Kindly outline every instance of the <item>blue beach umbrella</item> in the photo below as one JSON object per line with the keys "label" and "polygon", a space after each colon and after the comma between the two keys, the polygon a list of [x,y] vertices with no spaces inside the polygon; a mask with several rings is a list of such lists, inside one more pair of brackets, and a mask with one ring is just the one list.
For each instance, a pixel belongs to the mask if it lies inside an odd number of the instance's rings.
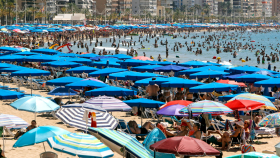
{"label": "blue beach umbrella", "polygon": [[0,69],[7,68],[9,68],[14,66],[16,65],[5,63],[0,63]]}
{"label": "blue beach umbrella", "polygon": [[158,68],[163,66],[160,65],[143,65],[145,66],[132,67],[131,69],[132,71],[143,72],[147,72],[145,71],[150,72],[154,72],[155,71],[154,68]]}
{"label": "blue beach umbrella", "polygon": [[151,85],[155,85],[153,84],[161,85],[162,83],[175,81],[184,80],[183,78],[173,77],[168,77],[164,78],[162,77],[158,77],[154,79],[155,80],[149,81],[150,86]]}
{"label": "blue beach umbrella", "polygon": [[163,87],[179,87],[183,88],[188,87],[188,88],[197,86],[204,85],[204,83],[198,82],[194,80],[182,79],[181,80],[165,82],[160,85]]}
{"label": "blue beach umbrella", "polygon": [[56,61],[52,62],[43,63],[40,65],[44,66],[59,67],[78,67],[82,65],[80,64],[75,62],[61,61]]}
{"label": "blue beach umbrella", "polygon": [[94,136],[82,133],[69,133],[71,134],[66,134],[52,137],[48,138],[48,142],[51,148],[55,149],[55,150],[67,153],[71,155],[76,156],[83,158],[108,158],[113,156],[114,154],[111,150],[110,148],[109,148],[101,142],[95,137]]}
{"label": "blue beach umbrella", "polygon": [[123,54],[117,54],[115,55],[111,55],[111,57],[117,58],[122,60],[123,59],[130,59],[133,57]]}
{"label": "blue beach umbrella", "polygon": [[56,61],[56,58],[55,60],[54,56],[43,54],[39,54],[41,55],[34,55],[25,57],[24,61],[25,59],[25,61],[34,62],[47,62]]}
{"label": "blue beach umbrella", "polygon": [[4,90],[0,89],[0,100],[9,99],[15,99],[23,97],[25,95],[22,93],[8,90]]}
{"label": "blue beach umbrella", "polygon": [[58,87],[54,89],[49,92],[48,95],[63,96],[76,95],[79,93],[71,89],[63,87]]}
{"label": "blue beach umbrella", "polygon": [[62,86],[64,86],[71,83],[83,80],[83,78],[73,77],[61,77],[63,78],[59,78],[47,81],[46,84],[47,85]]}
{"label": "blue beach umbrella", "polygon": [[102,60],[98,62],[94,62],[89,65],[94,66],[96,66],[98,68],[102,68],[104,66],[105,67],[109,67],[107,66],[112,67],[119,68],[122,66],[120,64],[112,61],[102,61]]}
{"label": "blue beach umbrella", "polygon": [[238,74],[239,73],[246,73],[244,72],[248,73],[252,73],[262,70],[260,68],[246,65],[245,66],[241,66],[232,68],[228,70],[230,73]]}
{"label": "blue beach umbrella", "polygon": [[[162,77],[151,77],[153,78],[148,78],[136,81],[135,84],[135,86],[147,86],[151,83],[148,83],[154,79],[154,78],[158,79]],[[166,78],[165,78],[163,79],[168,79]]]}
{"label": "blue beach umbrella", "polygon": [[120,63],[123,67],[130,66],[137,66],[148,65],[151,63],[149,61],[145,61],[133,59],[128,59]]}
{"label": "blue beach umbrella", "polygon": [[235,81],[242,82],[246,82],[251,83],[259,81],[271,79],[272,78],[266,75],[258,74],[249,74],[247,75],[241,76],[236,78]]}
{"label": "blue beach umbrella", "polygon": [[88,91],[84,94],[87,96],[97,96],[101,95],[112,96],[130,96],[137,95],[137,92],[136,91],[124,88],[109,86],[101,88],[99,88],[94,90]]}
{"label": "blue beach umbrella", "polygon": [[215,78],[217,77],[222,78],[222,76],[227,75],[229,75],[229,73],[220,71],[213,71],[209,70],[207,71],[203,71],[191,74],[190,77],[190,79],[201,78],[206,78],[210,77],[211,78]]}
{"label": "blue beach umbrella", "polygon": [[85,66],[79,66],[81,67],[77,67],[70,69],[66,70],[67,73],[89,73],[99,70],[99,69],[93,67]]}
{"label": "blue beach umbrella", "polygon": [[0,47],[0,51],[5,52],[21,52],[21,50],[16,48],[11,47],[7,47],[3,46],[5,47]]}
{"label": "blue beach umbrella", "polygon": [[17,100],[11,104],[12,107],[18,110],[20,110],[32,112],[36,113],[49,112],[54,111],[60,108],[57,104],[52,101],[51,100],[44,97],[28,96],[29,97],[24,97]]}
{"label": "blue beach umbrella", "polygon": [[184,70],[186,70],[191,69],[186,67],[175,65],[168,65],[166,66],[165,66],[154,68],[155,71],[164,72],[170,72],[171,71],[176,72]]}
{"label": "blue beach umbrella", "polygon": [[38,69],[23,69],[25,70],[21,70],[14,72],[11,73],[11,76],[49,76],[50,74],[50,72],[48,71],[46,71]]}
{"label": "blue beach umbrella", "polygon": [[82,54],[78,57],[90,59],[91,58],[99,56],[100,55],[89,53],[91,54]]}
{"label": "blue beach umbrella", "polygon": [[184,63],[180,63],[179,65],[189,67],[198,68],[196,67],[210,66],[211,64],[199,61],[198,61],[192,60],[194,61],[189,61]]}
{"label": "blue beach umbrella", "polygon": [[24,61],[24,57],[20,55],[3,55],[5,56],[0,56],[0,61],[12,61],[10,62],[14,61],[18,61],[19,62]]}
{"label": "blue beach umbrella", "polygon": [[53,126],[40,126],[38,127],[33,129],[27,132],[19,138],[13,146],[14,147],[22,147],[37,144],[48,140],[48,138],[54,137],[54,136],[66,134],[68,134],[72,133],[61,128]]}
{"label": "blue beach umbrella", "polygon": [[262,87],[260,86],[265,87],[276,87],[274,86],[279,87],[280,87],[280,78],[271,78],[271,79],[259,81],[254,83],[254,86],[257,87]]}
{"label": "blue beach umbrella", "polygon": [[50,49],[34,49],[29,52],[35,52],[45,54],[59,54],[60,52],[56,50]]}
{"label": "blue beach umbrella", "polygon": [[279,158],[279,157],[273,154],[268,154],[256,152],[249,152],[247,153],[241,154],[225,157],[228,158]]}
{"label": "blue beach umbrella", "polygon": [[211,70],[216,71],[224,71],[226,68],[227,70],[227,68],[215,66],[204,66],[206,67],[201,67],[192,69],[184,70],[177,73],[177,75],[189,75],[191,74],[200,72],[205,71]]}
{"label": "blue beach umbrella", "polygon": [[243,73],[239,74],[231,75],[223,76],[223,79],[227,79],[234,80],[239,77],[246,75],[249,75],[245,73]]}
{"label": "blue beach umbrella", "polygon": [[66,88],[78,89],[82,89],[86,87],[97,88],[107,87],[108,85],[102,82],[95,81],[89,80],[83,80],[75,82],[65,85]]}
{"label": "blue beach umbrella", "polygon": [[127,69],[112,68],[104,68],[106,69],[101,69],[91,73],[89,73],[89,76],[95,77],[102,76],[106,76],[110,74],[119,72],[128,71]]}
{"label": "blue beach umbrella", "polygon": [[130,73],[127,75],[126,76],[128,80],[134,80],[132,81],[139,80],[152,77],[167,77],[165,76],[153,73],[146,72],[144,73]]}
{"label": "blue beach umbrella", "polygon": [[166,103],[158,101],[157,101],[149,99],[141,98],[138,99],[128,100],[124,101],[124,103],[125,103],[131,107],[135,107],[134,106],[138,107],[153,108],[158,108]]}
{"label": "blue beach umbrella", "polygon": [[209,92],[218,91],[216,92],[225,91],[235,90],[239,87],[237,85],[233,85],[220,83],[213,82],[213,83],[206,84],[190,88],[189,91],[192,92],[196,93],[199,92]]}
{"label": "blue beach umbrella", "polygon": [[128,79],[127,75],[132,74],[141,74],[139,72],[129,71],[125,71],[123,72],[113,73],[109,75],[109,79],[125,80],[129,80]]}
{"label": "blue beach umbrella", "polygon": [[32,52],[28,52],[27,51],[23,52],[15,53],[15,55],[28,56],[34,55],[38,55],[38,53]]}
{"label": "blue beach umbrella", "polygon": [[0,69],[0,72],[13,72],[23,70],[28,70],[31,68],[28,68],[20,66],[15,66],[14,64],[14,66],[7,68]]}

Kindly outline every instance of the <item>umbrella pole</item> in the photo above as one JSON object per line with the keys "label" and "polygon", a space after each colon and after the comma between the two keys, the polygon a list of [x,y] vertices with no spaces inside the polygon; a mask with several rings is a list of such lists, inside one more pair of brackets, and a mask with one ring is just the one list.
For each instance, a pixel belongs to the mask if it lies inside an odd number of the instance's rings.
{"label": "umbrella pole", "polygon": [[142,126],[142,118],[143,110],[141,106],[140,105],[141,115],[141,128]]}
{"label": "umbrella pole", "polygon": [[[5,131],[3,126],[3,134],[2,132],[3,140],[3,153],[4,151],[5,147],[4,136],[5,138],[4,131]],[[1,154],[1,153],[0,152],[0,154]]]}
{"label": "umbrella pole", "polygon": [[32,78],[30,75],[31,79],[31,97],[32,95],[33,83]]}
{"label": "umbrella pole", "polygon": [[43,144],[45,152],[46,152],[45,146],[43,141]]}

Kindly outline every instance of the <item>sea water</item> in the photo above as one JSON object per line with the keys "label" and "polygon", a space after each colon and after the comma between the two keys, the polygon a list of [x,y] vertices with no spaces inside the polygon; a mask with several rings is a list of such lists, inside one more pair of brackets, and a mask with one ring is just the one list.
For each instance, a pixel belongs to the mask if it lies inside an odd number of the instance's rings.
{"label": "sea water", "polygon": [[[201,47],[197,47],[199,42],[202,46],[202,42],[206,39],[201,39],[201,36],[214,35],[212,34],[220,35],[221,32],[204,32],[206,33],[200,32],[191,33],[187,39],[183,39],[183,36],[188,34],[181,33],[182,37],[177,36],[174,40],[172,36],[164,36],[164,38],[159,38],[158,43],[158,48],[154,48],[155,38],[147,39],[151,41],[148,43],[145,36],[141,40],[146,49],[140,49],[141,47],[138,36],[132,36],[132,41],[137,41],[135,47],[132,42],[132,46],[122,46],[121,41],[130,41],[130,36],[120,38],[116,37],[116,44],[118,44],[120,39],[120,53],[126,54],[126,51],[132,47],[137,50],[139,56],[143,56],[144,51],[147,57],[153,56],[156,61],[159,54],[160,54],[162,58],[168,61],[178,61],[181,63],[193,60],[206,61],[217,62],[216,58],[212,60],[213,56],[220,57],[222,61],[227,61],[231,60],[231,63],[235,66],[240,66],[244,65],[257,66],[261,68],[268,68],[268,60],[263,64],[257,64],[257,58],[254,53],[258,50],[264,49],[260,46],[266,46],[265,50],[265,54],[276,53],[276,51],[271,49],[271,44],[274,49],[280,49],[277,45],[280,41],[280,33],[276,29],[266,33],[254,33],[250,31],[243,33],[232,31],[224,33],[228,35],[234,33],[234,36],[227,36],[226,39],[219,39],[220,42],[226,41],[227,42],[233,42],[237,40],[236,42],[242,42],[242,45],[249,44],[249,45],[253,44],[256,49],[252,50],[253,51],[242,49],[237,49],[230,52],[223,52],[223,48],[220,49],[221,53],[217,55],[215,47],[206,51],[207,46],[210,46],[205,43],[205,48]],[[115,48],[111,47],[112,42],[109,42],[109,38],[98,38],[99,42],[102,41],[102,46],[98,45],[96,48],[96,55],[101,49],[101,51],[105,48],[107,52],[115,53]],[[193,47],[192,51],[188,51],[186,46],[178,49],[180,50],[175,52],[170,48],[174,48],[175,42],[179,42],[185,45],[186,40],[190,47],[192,40],[197,44]],[[77,48],[77,45],[71,47],[74,53],[79,52],[86,52],[86,48]],[[160,44],[161,39],[165,43],[166,38],[168,42],[169,54],[168,58],[166,58],[166,46]],[[91,46],[89,40],[85,40],[83,44],[87,43],[89,47],[89,50],[91,53],[93,46],[94,48],[95,38]],[[270,61],[272,69],[275,65],[279,71],[280,67],[279,62],[273,63]],[[202,49],[202,54],[196,55],[192,52],[197,50],[196,48]],[[252,60],[243,62],[239,60],[241,58],[245,60],[247,56]],[[233,53],[236,50],[238,54],[236,58],[233,58]],[[62,50],[62,52],[68,52],[68,50],[65,46]],[[195,39],[190,38],[195,35],[200,36]],[[212,40],[210,45],[212,46],[213,42]],[[218,40],[214,43],[217,44]]]}

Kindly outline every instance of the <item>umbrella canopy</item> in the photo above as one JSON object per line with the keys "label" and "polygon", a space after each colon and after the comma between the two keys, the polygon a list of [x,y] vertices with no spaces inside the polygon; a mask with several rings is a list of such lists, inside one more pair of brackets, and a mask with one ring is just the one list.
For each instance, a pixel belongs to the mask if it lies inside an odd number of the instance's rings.
{"label": "umbrella canopy", "polygon": [[80,64],[75,62],[63,61],[56,61],[52,62],[43,63],[40,65],[44,66],[59,67],[78,67],[82,65]]}
{"label": "umbrella canopy", "polygon": [[[90,110],[94,112],[106,113],[107,111],[104,109],[100,107],[95,107],[92,105],[87,103],[83,103],[79,104],[81,103],[77,103],[75,104],[71,104],[63,105],[62,108],[82,108],[86,110]],[[92,109],[86,108],[84,107],[86,106],[91,108]]]}
{"label": "umbrella canopy", "polygon": [[238,99],[239,100],[234,100],[225,104],[225,106],[226,106],[233,110],[244,111],[251,110],[255,110],[261,108],[262,106],[266,106],[264,105],[266,104],[250,100],[246,100]]}
{"label": "umbrella canopy", "polygon": [[76,95],[79,93],[71,89],[63,87],[56,87],[56,88],[52,90],[48,93],[48,95],[63,96]]}
{"label": "umbrella canopy", "polygon": [[244,65],[246,66],[241,66],[232,68],[228,70],[230,73],[240,74],[241,73],[246,73],[244,72],[249,73],[253,73],[261,70],[260,68],[252,66]]}
{"label": "umbrella canopy", "polygon": [[0,100],[9,99],[15,99],[23,97],[25,95],[22,93],[8,90],[4,90],[0,89]]}
{"label": "umbrella canopy", "polygon": [[104,83],[90,80],[83,80],[75,82],[65,85],[66,88],[81,89],[85,88],[86,87],[96,88],[107,87],[108,85]]}
{"label": "umbrella canopy", "polygon": [[173,100],[175,101],[171,101],[161,106],[159,109],[161,109],[169,106],[178,104],[183,105],[187,107],[187,106],[192,103],[194,102],[183,100]]}
{"label": "umbrella canopy", "polygon": [[273,76],[274,74],[266,70],[262,70],[252,73],[255,74],[260,74],[264,75]]}
{"label": "umbrella canopy", "polygon": [[183,117],[188,115],[180,113],[178,112],[185,107],[187,106],[183,105],[177,104],[175,105],[171,105],[163,108],[158,111],[157,112],[158,115],[174,116],[179,116]]}
{"label": "umbrella canopy", "polygon": [[0,47],[0,51],[4,52],[2,51],[6,52],[4,51],[11,52],[21,52],[21,50],[16,48],[11,47],[7,47],[3,46],[5,47]]}
{"label": "umbrella canopy", "polygon": [[48,99],[44,97],[28,96],[29,97],[24,97],[17,100],[11,104],[12,107],[18,110],[20,110],[32,112],[38,113],[45,112],[49,112],[54,111],[60,108],[59,105],[58,105],[49,99]]}
{"label": "umbrella canopy", "polygon": [[89,76],[95,77],[102,76],[106,76],[112,73],[123,72],[123,71],[127,71],[127,69],[112,68],[104,68],[106,69],[101,69],[91,73],[89,73]]}
{"label": "umbrella canopy", "polygon": [[120,63],[121,65],[126,67],[127,66],[137,66],[148,65],[151,63],[149,61],[145,61],[133,59],[128,59]]}
{"label": "umbrella canopy", "polygon": [[88,96],[97,96],[101,95],[112,96],[130,96],[137,95],[137,92],[136,91],[124,88],[109,86],[101,88],[100,88],[93,90],[85,92],[85,95]]}
{"label": "umbrella canopy", "polygon": [[226,69],[225,67],[211,66],[206,66],[204,67],[203,67],[191,69],[186,70],[178,72],[178,75],[188,75],[199,72],[212,70],[215,71],[222,71],[222,72]]}
{"label": "umbrella canopy", "polygon": [[241,87],[247,87],[247,85],[243,84],[245,83],[228,80],[225,80],[221,79],[215,82],[219,83],[223,83],[226,84],[237,85]]}
{"label": "umbrella canopy", "polygon": [[86,79],[81,80],[83,81],[87,80],[96,81],[98,82],[105,83],[100,80],[93,78],[88,78]]}
{"label": "umbrella canopy", "polygon": [[14,72],[11,73],[11,76],[48,76],[51,74],[49,73],[51,72],[37,69],[25,69],[23,70],[22,70]]}
{"label": "umbrella canopy", "polygon": [[140,99],[127,100],[123,102],[127,104],[131,107],[137,106],[138,107],[153,108],[159,108],[162,104],[163,106],[164,102],[157,101],[143,98],[138,98]]}
{"label": "umbrella canopy", "polygon": [[194,73],[190,75],[190,79],[201,78],[206,78],[210,77],[211,78],[215,78],[217,77],[222,78],[224,76],[230,74],[225,72],[219,71],[215,71],[207,70],[209,71],[204,71],[196,73]]}
{"label": "umbrella canopy", "polygon": [[208,66],[211,66],[211,64],[199,61],[192,60],[194,61],[190,61],[183,63],[178,64],[182,66],[197,68],[198,67]]}
{"label": "umbrella canopy", "polygon": [[23,70],[30,70],[30,68],[23,67],[19,66],[10,66],[12,67],[0,69],[0,72],[13,72]]}
{"label": "umbrella canopy", "polygon": [[234,80],[238,77],[244,76],[245,75],[249,75],[245,73],[242,73],[240,74],[231,75],[223,76],[223,79],[227,79]]}
{"label": "umbrella canopy", "polygon": [[[78,129],[86,130],[86,127],[90,127],[91,125],[91,120],[89,117],[87,125],[84,119],[83,121],[83,116],[85,112],[85,109],[83,108],[61,108],[56,114],[56,115],[60,120],[66,124],[71,125],[69,126],[80,128]],[[96,119],[97,127],[101,128],[114,129],[117,127],[118,123],[114,117],[108,113],[100,113],[96,112]]]}
{"label": "umbrella canopy", "polygon": [[94,62],[89,65],[94,66],[96,66],[98,68],[102,68],[103,66],[106,67],[112,67],[119,68],[122,66],[120,64],[113,61],[102,61],[98,62]]}
{"label": "umbrella canopy", "polygon": [[11,127],[9,128],[20,126],[25,126],[27,125],[28,127],[28,123],[22,119],[16,116],[12,115],[4,114],[0,114],[0,127],[6,126],[7,128]]}
{"label": "umbrella canopy", "polygon": [[60,52],[56,50],[50,49],[34,49],[29,52],[34,52],[46,54],[59,54]]}
{"label": "umbrella canopy", "polygon": [[167,82],[171,82],[175,81],[184,80],[184,79],[176,77],[159,77],[155,78],[153,80],[149,81],[149,84],[151,85],[158,84],[156,85],[161,85],[163,83]]}
{"label": "umbrella canopy", "polygon": [[111,157],[115,154],[110,150],[112,149],[109,148],[101,142],[95,137],[87,134],[81,133],[69,133],[71,134],[66,134],[52,137],[48,138],[48,142],[51,148],[56,149],[54,150],[65,152],[72,155],[80,157],[97,158]]}
{"label": "umbrella canopy", "polygon": [[208,92],[219,91],[217,92],[222,91],[226,91],[235,90],[239,87],[237,85],[233,85],[220,83],[213,82],[211,83],[202,85],[190,88],[191,89],[188,91],[192,92]]}
{"label": "umbrella canopy", "polygon": [[127,104],[120,100],[113,97],[103,96],[99,97],[95,97],[88,100],[84,103],[88,103],[84,108],[90,109],[94,110],[96,106],[106,110],[107,111],[131,111],[131,107],[127,105]]}
{"label": "umbrella canopy", "polygon": [[23,52],[15,53],[15,55],[29,56],[32,55],[38,55],[38,53],[32,52],[28,52],[27,51]]}
{"label": "umbrella canopy", "polygon": [[152,158],[152,155],[150,155],[149,151],[146,149],[144,147],[138,140],[123,132],[115,131],[117,130],[112,130],[101,128],[89,128],[89,132],[96,136],[97,137],[106,145],[121,155],[124,155],[124,151],[127,151],[134,156],[138,158]]}
{"label": "umbrella canopy", "polygon": [[112,55],[110,56],[116,58],[121,59],[130,59],[133,57],[123,54],[114,54],[116,55]]}
{"label": "umbrella canopy", "polygon": [[146,72],[144,73],[130,73],[126,75],[126,77],[128,80],[132,80],[136,81],[134,80],[139,80],[152,77],[167,77],[162,75]]}
{"label": "umbrella canopy", "polygon": [[274,86],[279,87],[280,87],[280,78],[271,78],[271,79],[260,81],[254,83],[254,86],[257,87],[262,87],[260,86],[265,87],[276,87]]}
{"label": "umbrella canopy", "polygon": [[[238,95],[243,94],[249,94],[247,93],[238,93],[240,94],[235,94],[222,96],[217,97],[219,98],[219,101],[227,101],[233,98]],[[275,102],[275,98],[274,97],[264,96],[262,97],[264,97],[271,101],[271,102]]]}
{"label": "umbrella canopy", "polygon": [[228,102],[232,101],[237,99],[250,100],[258,102],[263,103],[265,104],[265,108],[263,105],[264,108],[273,110],[277,110],[277,109],[274,105],[270,100],[263,96],[249,93],[242,93],[244,94],[240,94],[229,100]]}
{"label": "umbrella canopy", "polygon": [[259,81],[271,79],[272,78],[266,75],[258,74],[249,74],[247,75],[241,76],[236,78],[235,80],[241,82],[247,82],[251,83]]}
{"label": "umbrella canopy", "polygon": [[225,157],[228,158],[280,158],[277,156],[272,154],[268,154],[256,152],[249,152],[247,153],[241,154]]}
{"label": "umbrella canopy", "polygon": [[152,61],[154,60],[148,57],[142,56],[136,56],[138,57],[134,57],[131,59],[142,60],[144,61],[149,60],[147,61]]}
{"label": "umbrella canopy", "polygon": [[140,80],[139,80],[135,82],[135,86],[147,86],[150,84],[150,80],[151,81],[155,78],[157,80],[160,78],[162,78],[166,80],[169,78],[157,77],[153,77],[151,78],[147,78]]}
{"label": "umbrella canopy", "polygon": [[64,86],[71,83],[83,80],[83,78],[73,77],[61,77],[63,78],[59,78],[47,81],[46,84],[47,85],[62,86]]}
{"label": "umbrella canopy", "polygon": [[[226,106],[218,102],[208,100],[204,100],[202,101],[196,102],[189,105],[189,106],[191,109],[193,114],[203,114],[201,113],[208,114],[206,113],[213,114],[223,114],[232,112],[232,110]],[[180,110],[180,113],[189,113],[188,109],[189,109],[188,107],[184,107],[184,108]]]}
{"label": "umbrella canopy", "polygon": [[157,67],[159,68],[154,68],[155,71],[166,72],[170,72],[171,71],[176,72],[184,70],[186,70],[191,69],[186,67],[175,65],[166,65],[168,66]]}
{"label": "umbrella canopy", "polygon": [[12,61],[10,62],[15,61],[21,62],[24,61],[24,57],[23,57],[19,55],[3,55],[5,56],[0,56],[0,61]]}
{"label": "umbrella canopy", "polygon": [[70,73],[89,73],[99,70],[99,69],[93,67],[85,66],[79,66],[81,67],[71,68],[73,69],[69,69],[65,72]]}
{"label": "umbrella canopy", "polygon": [[178,136],[176,137],[168,138],[160,141],[150,146],[150,149],[155,151],[158,152],[169,153],[182,155],[191,156],[215,156],[220,155],[220,151],[219,151],[211,146],[205,142],[201,140],[185,136]]}
{"label": "umbrella canopy", "polygon": [[52,56],[50,55],[41,54],[39,55],[34,55],[26,57],[25,56],[25,61],[36,62],[49,62],[57,60]]}
{"label": "umbrella canopy", "polygon": [[269,115],[268,115],[263,118],[259,123],[258,125],[261,127],[271,127],[269,128],[279,127],[280,125],[280,113],[274,113]]}
{"label": "umbrella canopy", "polygon": [[197,81],[185,79],[178,79],[178,80],[165,82],[160,85],[163,87],[178,87],[182,88],[189,87],[187,88],[198,86],[203,85],[205,84]]}
{"label": "umbrella canopy", "polygon": [[61,128],[53,126],[40,126],[38,127],[33,129],[27,132],[19,138],[13,146],[14,147],[20,147],[32,145],[46,141],[47,141],[48,138],[53,137],[59,135],[68,134],[72,133]]}
{"label": "umbrella canopy", "polygon": [[132,67],[131,69],[132,71],[143,72],[147,72],[145,71],[150,72],[154,72],[155,71],[154,68],[158,68],[163,66],[160,65],[143,65],[145,66]]}
{"label": "umbrella canopy", "polygon": [[128,79],[127,75],[132,74],[137,75],[141,75],[141,73],[140,72],[128,71],[123,71],[125,72],[121,72],[113,73],[109,75],[109,79],[125,80],[129,80]]}

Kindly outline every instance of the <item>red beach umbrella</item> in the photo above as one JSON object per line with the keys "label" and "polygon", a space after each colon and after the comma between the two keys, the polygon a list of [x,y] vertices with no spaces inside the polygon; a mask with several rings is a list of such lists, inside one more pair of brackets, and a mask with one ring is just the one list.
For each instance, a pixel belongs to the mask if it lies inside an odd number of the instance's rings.
{"label": "red beach umbrella", "polygon": [[161,106],[159,109],[165,108],[165,107],[178,104],[183,105],[187,107],[187,106],[192,103],[194,102],[183,100],[173,100],[175,101],[171,101]]}
{"label": "red beach umbrella", "polygon": [[229,80],[223,80],[221,79],[216,82],[218,83],[222,83],[234,85],[237,85],[241,87],[247,87],[244,83],[240,82],[233,81]]}
{"label": "red beach umbrella", "polygon": [[186,136],[177,136],[179,137],[174,137],[165,139],[155,143],[150,146],[150,149],[155,151],[156,152],[168,153],[177,154],[188,156],[216,156],[220,155],[220,152],[216,149],[211,146],[205,142],[201,140],[194,138],[193,138]]}
{"label": "red beach umbrella", "polygon": [[238,99],[234,100],[225,104],[223,104],[233,110],[244,111],[251,110],[255,110],[260,108],[265,105],[264,103],[256,102],[257,101],[247,100]]}

